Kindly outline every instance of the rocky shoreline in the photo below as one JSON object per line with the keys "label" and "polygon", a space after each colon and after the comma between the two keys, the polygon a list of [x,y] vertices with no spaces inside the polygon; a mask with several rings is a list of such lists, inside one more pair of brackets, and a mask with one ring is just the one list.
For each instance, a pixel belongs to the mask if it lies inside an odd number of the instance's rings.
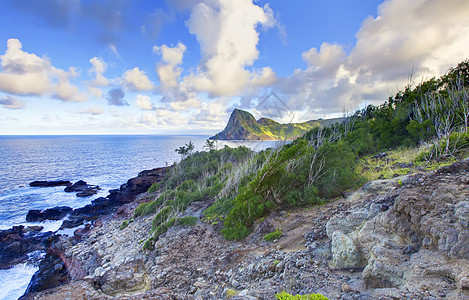
{"label": "rocky shoreline", "polygon": [[[51,232],[42,232],[43,226],[14,226],[10,229],[0,231],[0,269],[7,269],[17,264],[33,260],[39,263],[39,271],[34,275],[28,288],[29,292],[41,290],[54,287],[67,281],[68,273],[58,251],[55,246],[56,241],[61,237]],[[60,220],[66,217],[60,229],[81,227],[75,230],[73,238],[77,239],[96,225],[103,218],[114,213],[123,205],[134,200],[135,196],[147,190],[152,184],[161,180],[166,174],[168,168],[158,168],[140,172],[137,177],[130,179],[117,190],[111,190],[108,196],[95,199],[92,203],[76,210],[65,206],[59,206],[42,211],[36,210],[30,210],[26,217],[26,222],[41,222],[47,220]],[[74,192],[90,194],[95,194],[98,186],[89,185],[83,180],[73,184],[69,181],[34,181],[29,185],[35,187],[46,187],[65,186],[65,192]],[[77,193],[78,197],[83,196]]]}
{"label": "rocky shoreline", "polygon": [[[92,225],[77,230],[74,237],[54,236],[50,238],[46,257],[23,299],[273,299],[275,293],[285,290],[292,294],[321,293],[331,299],[469,299],[469,160],[463,160],[435,171],[370,182],[346,197],[321,206],[271,214],[255,226],[253,233],[241,242],[228,242],[221,237],[219,224],[209,224],[202,220],[202,212],[211,203],[199,202],[193,203],[182,216],[195,216],[199,220],[195,226],[176,225],[159,237],[154,251],[143,251],[142,244],[151,228],[152,216],[135,218],[124,230],[120,228],[123,221],[128,220],[139,203],[150,201],[150,195],[144,193],[148,184],[144,177],[122,186],[119,192],[113,192],[107,197],[119,205],[96,218],[88,218]],[[279,239],[272,242],[263,241],[263,235],[279,227],[283,233]]]}

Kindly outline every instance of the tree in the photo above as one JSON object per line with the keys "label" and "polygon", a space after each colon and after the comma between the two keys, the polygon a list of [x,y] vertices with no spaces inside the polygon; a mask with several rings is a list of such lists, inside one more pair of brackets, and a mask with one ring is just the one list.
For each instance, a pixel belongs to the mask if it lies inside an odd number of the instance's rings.
{"label": "tree", "polygon": [[186,147],[182,146],[180,147],[176,149],[175,148],[175,152],[177,152],[180,156],[181,154],[181,159],[184,159],[188,153],[188,149]]}
{"label": "tree", "polygon": [[206,149],[209,151],[211,151],[215,150],[215,141],[207,139],[205,144],[204,147]]}
{"label": "tree", "polygon": [[192,155],[192,151],[194,150],[194,145],[190,139],[190,142],[189,143],[185,145],[187,150],[187,152],[189,156]]}

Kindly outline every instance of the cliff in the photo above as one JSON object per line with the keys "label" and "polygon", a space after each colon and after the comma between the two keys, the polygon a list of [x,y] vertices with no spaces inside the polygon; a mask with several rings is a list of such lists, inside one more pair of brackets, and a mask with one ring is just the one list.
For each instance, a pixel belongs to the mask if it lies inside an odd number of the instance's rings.
{"label": "cliff", "polygon": [[242,110],[234,109],[224,130],[211,138],[212,139],[227,140],[293,140],[302,135],[306,132],[318,126],[328,126],[336,122],[340,122],[342,118],[323,120],[313,120],[301,123],[282,124],[267,118],[261,118],[257,121],[251,113]]}

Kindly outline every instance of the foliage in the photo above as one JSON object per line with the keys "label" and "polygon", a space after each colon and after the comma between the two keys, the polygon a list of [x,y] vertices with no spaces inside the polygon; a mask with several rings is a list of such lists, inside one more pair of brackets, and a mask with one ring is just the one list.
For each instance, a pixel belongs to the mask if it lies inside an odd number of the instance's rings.
{"label": "foliage", "polygon": [[328,300],[326,297],[320,294],[312,294],[302,295],[296,294],[298,295],[292,295],[284,291],[275,295],[276,299],[281,300]]}
{"label": "foliage", "polygon": [[207,139],[205,145],[204,144],[204,149],[206,149],[208,151],[212,151],[216,149],[215,141],[213,140]]}
{"label": "foliage", "polygon": [[191,216],[185,216],[187,217],[178,218],[177,221],[178,224],[186,226],[193,226],[197,223],[198,219],[197,217]]}
{"label": "foliage", "polygon": [[[193,202],[210,200],[214,203],[205,210],[203,220],[213,224],[223,222],[222,234],[229,240],[242,239],[249,234],[255,221],[275,211],[324,203],[340,195],[344,191],[372,179],[393,177],[411,172],[418,168],[426,168],[469,154],[469,61],[464,61],[440,78],[432,78],[415,86],[411,83],[379,106],[370,105],[343,119],[341,123],[317,124],[305,134],[288,145],[255,153],[244,147],[233,149],[226,147],[220,150],[213,150],[213,141],[206,141],[207,152],[192,152],[190,143],[176,150],[182,157],[182,161],[174,167],[159,184],[151,187],[150,191],[159,195],[154,201],[142,204],[134,211],[134,217],[154,214],[151,240],[153,241],[170,226],[179,223],[177,215]],[[231,121],[238,122],[250,132],[265,136],[278,133],[283,130],[276,127],[278,123],[268,119],[255,120],[251,115],[238,110]],[[384,158],[377,153],[387,152]]]}
{"label": "foliage", "polygon": [[157,183],[153,183],[148,190],[148,193],[152,194],[159,190],[161,186],[161,182],[155,182]]}
{"label": "foliage", "polygon": [[122,230],[126,228],[127,226],[128,228],[129,222],[128,220],[124,220],[121,225],[119,229]]}
{"label": "foliage", "polygon": [[[241,147],[234,149],[227,147],[223,149],[206,152],[196,152],[186,157],[168,173],[160,183],[151,187],[149,191],[155,192],[160,191],[159,196],[154,200],[150,202],[140,204],[134,211],[134,218],[147,215],[153,215],[151,236],[144,245],[144,249],[148,250],[152,249],[151,245],[157,240],[160,235],[166,232],[168,228],[176,224],[187,225],[193,225],[197,222],[197,218],[193,217],[189,217],[177,219],[177,215],[184,210],[193,202],[198,201],[202,201],[216,197],[224,187],[228,176],[232,172],[233,166],[247,160],[252,155],[252,151],[245,147]],[[191,142],[184,147],[189,150],[192,147],[187,147]]]}
{"label": "foliage", "polygon": [[194,149],[194,145],[191,140],[190,140],[188,144],[185,144],[185,146],[182,146],[176,149],[175,148],[175,153],[176,152],[181,155],[181,159],[183,159],[188,156],[192,155],[192,153]]}
{"label": "foliage", "polygon": [[281,230],[277,228],[276,230],[272,232],[265,235],[264,235],[263,239],[266,241],[271,242],[275,240],[278,240],[282,234],[282,232]]}

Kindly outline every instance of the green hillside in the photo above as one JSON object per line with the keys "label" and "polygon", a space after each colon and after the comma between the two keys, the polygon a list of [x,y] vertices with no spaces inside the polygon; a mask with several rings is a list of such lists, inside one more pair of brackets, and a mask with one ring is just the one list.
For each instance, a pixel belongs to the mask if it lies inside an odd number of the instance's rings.
{"label": "green hillside", "polygon": [[228,122],[224,130],[210,139],[229,140],[294,140],[313,128],[330,125],[337,123],[343,120],[342,118],[331,119],[327,120],[312,120],[307,122],[299,123],[282,124],[267,118],[261,118],[257,120],[248,112],[237,109],[236,108],[232,113]]}

